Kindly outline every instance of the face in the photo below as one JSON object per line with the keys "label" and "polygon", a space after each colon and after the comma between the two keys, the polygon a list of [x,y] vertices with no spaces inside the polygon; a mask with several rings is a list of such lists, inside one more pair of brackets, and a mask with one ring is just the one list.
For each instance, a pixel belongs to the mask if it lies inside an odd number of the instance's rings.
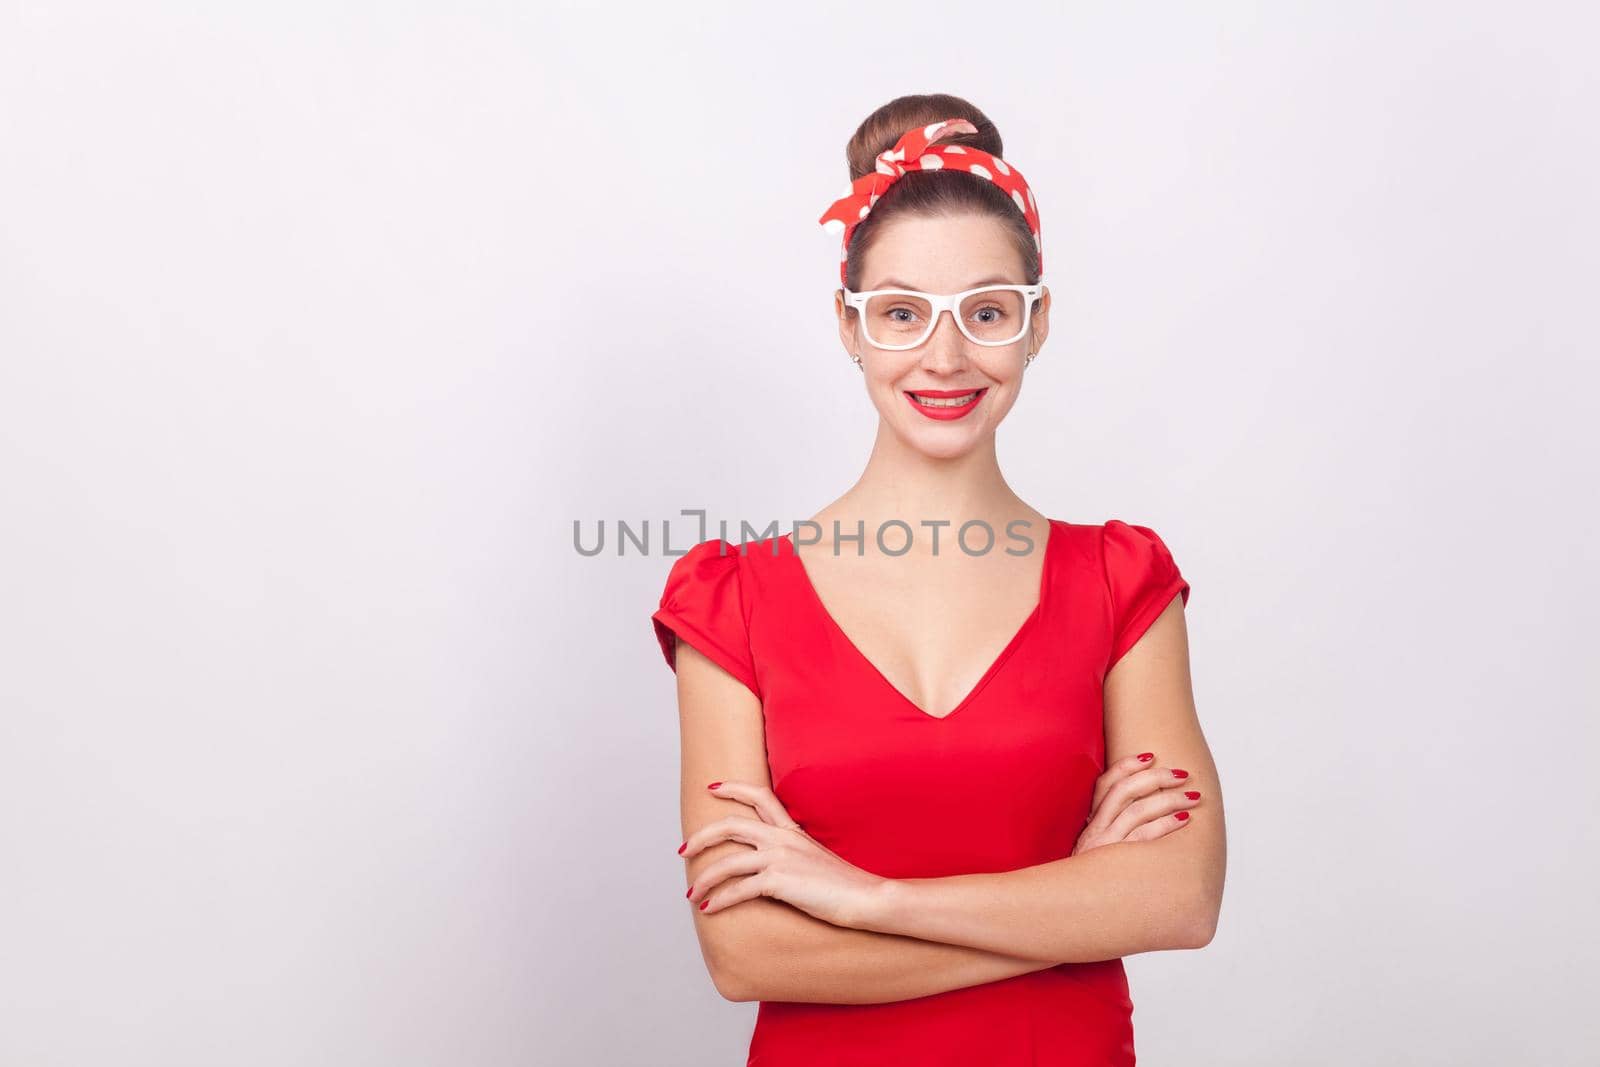
{"label": "face", "polygon": [[[855,310],[847,308],[839,291],[834,298],[841,339],[847,352],[861,357],[867,390],[885,425],[915,449],[933,457],[948,458],[966,453],[990,438],[1015,401],[1021,386],[1025,356],[1040,350],[1048,332],[1049,291],[1043,291],[1029,329],[1016,343],[988,347],[969,340],[957,327],[950,312],[941,312],[932,334],[916,348],[895,351],[880,349],[867,340]],[[879,232],[863,263],[860,289],[903,288],[949,295],[985,284],[1025,284],[1020,258],[1003,224],[990,217],[966,215],[950,218],[899,218]],[[926,389],[945,394],[979,392],[976,403],[954,418],[962,408],[925,408],[912,397]]]}

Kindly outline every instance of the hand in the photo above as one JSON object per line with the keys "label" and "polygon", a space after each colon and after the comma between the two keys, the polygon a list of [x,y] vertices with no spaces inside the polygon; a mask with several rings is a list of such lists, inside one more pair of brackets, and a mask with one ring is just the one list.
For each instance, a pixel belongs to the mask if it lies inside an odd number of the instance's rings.
{"label": "hand", "polygon": [[[763,896],[783,900],[815,917],[839,926],[850,926],[888,880],[848,863],[810,836],[788,813],[770,788],[735,782],[720,782],[713,795],[745,803],[754,810],[760,821],[733,814],[692,832],[680,853],[686,860],[716,843],[733,840],[753,847],[721,858],[702,871],[690,888],[689,899],[709,915],[744,901]],[[729,884],[722,884],[737,875],[749,875]]]}
{"label": "hand", "polygon": [[1189,820],[1189,809],[1198,804],[1199,791],[1186,789],[1188,772],[1156,763],[1151,752],[1117,761],[1097,779],[1091,813],[1073,851],[1073,856],[1110,843],[1156,839],[1185,826]]}

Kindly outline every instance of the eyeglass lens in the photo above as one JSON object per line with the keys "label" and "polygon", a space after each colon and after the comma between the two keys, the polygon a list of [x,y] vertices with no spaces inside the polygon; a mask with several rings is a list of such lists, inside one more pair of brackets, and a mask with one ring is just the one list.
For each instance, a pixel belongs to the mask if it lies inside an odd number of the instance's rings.
{"label": "eyeglass lens", "polygon": [[[1027,327],[1023,294],[1015,290],[993,289],[976,291],[964,298],[959,307],[960,324],[973,340],[994,344],[1009,343],[1021,338]],[[932,309],[929,301],[921,297],[899,294],[880,294],[867,298],[863,326],[870,341],[886,345],[913,345],[921,342],[932,330]]]}

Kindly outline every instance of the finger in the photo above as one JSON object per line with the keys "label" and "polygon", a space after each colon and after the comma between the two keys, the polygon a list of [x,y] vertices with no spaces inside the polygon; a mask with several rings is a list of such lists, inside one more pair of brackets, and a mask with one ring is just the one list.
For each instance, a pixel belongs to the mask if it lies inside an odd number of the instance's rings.
{"label": "finger", "polygon": [[766,875],[758,874],[725,883],[700,902],[698,906],[703,913],[710,914],[732,907],[738,903],[768,895],[765,891]]}
{"label": "finger", "polygon": [[1195,821],[1188,810],[1184,810],[1152,820],[1134,829],[1124,840],[1129,841],[1144,841],[1156,839],[1181,829]]}
{"label": "finger", "polygon": [[741,816],[729,816],[708,824],[690,834],[680,854],[686,861],[706,848],[723,841],[737,841],[757,847],[766,842],[770,842],[777,829],[769,826],[759,820]]}
{"label": "finger", "polygon": [[765,869],[770,860],[771,853],[759,849],[741,851],[719,859],[697,875],[686,896],[691,902],[697,905],[719,887],[734,877],[755,874]]}
{"label": "finger", "polygon": [[1124,757],[1114,762],[1097,778],[1091,809],[1098,807],[1106,793],[1115,783],[1136,772],[1143,770],[1152,765],[1154,754],[1149,752]]}
{"label": "finger", "polygon": [[1198,804],[1200,797],[1199,791],[1193,790],[1182,791],[1162,790],[1154,795],[1139,799],[1126,806],[1121,814],[1107,828],[1107,834],[1115,840],[1125,840],[1140,826],[1163,818],[1180,810],[1186,810]]}
{"label": "finger", "polygon": [[1124,777],[1111,786],[1105,797],[1092,815],[1088,825],[1103,827],[1108,826],[1119,818],[1128,805],[1141,798],[1155,794],[1161,791],[1186,787],[1188,783],[1188,772],[1180,768],[1172,768],[1165,765],[1156,765]]}
{"label": "finger", "polygon": [[[1165,766],[1157,766],[1129,777],[1119,787],[1122,794],[1115,799],[1124,812],[1130,807],[1142,801],[1164,798],[1170,799],[1190,790],[1186,771]],[[1150,804],[1145,810],[1157,813],[1173,810]]]}
{"label": "finger", "polygon": [[754,809],[763,822],[776,826],[793,826],[797,824],[770,788],[741,782],[723,781],[712,791],[714,795],[743,802]]}

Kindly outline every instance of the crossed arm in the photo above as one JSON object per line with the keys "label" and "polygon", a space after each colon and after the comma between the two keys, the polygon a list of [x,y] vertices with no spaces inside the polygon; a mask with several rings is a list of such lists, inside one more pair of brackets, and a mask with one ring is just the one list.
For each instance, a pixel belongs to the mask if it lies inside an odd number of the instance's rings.
{"label": "crossed arm", "polygon": [[[1063,963],[1102,960],[1153,950],[1203,947],[1214,935],[1226,866],[1221,786],[1193,704],[1182,602],[1176,597],[1136,645],[1118,661],[1106,680],[1104,696],[1107,763],[1139,751],[1155,751],[1157,764],[1189,770],[1188,786],[1203,793],[1187,825],[1156,840],[1108,844],[1071,857],[1010,872],[885,881],[879,898],[851,927],[833,926],[779,900],[756,898],[714,915],[693,914],[702,953],[716,988],[726,999],[866,1003],[900,1000],[990,982]],[[678,643],[678,683],[682,741],[682,809],[685,834],[730,814],[728,803],[706,792],[705,783],[721,777],[770,786],[759,705],[755,695],[685,643]],[[688,881],[723,855],[748,846],[724,841],[691,858]]]}

